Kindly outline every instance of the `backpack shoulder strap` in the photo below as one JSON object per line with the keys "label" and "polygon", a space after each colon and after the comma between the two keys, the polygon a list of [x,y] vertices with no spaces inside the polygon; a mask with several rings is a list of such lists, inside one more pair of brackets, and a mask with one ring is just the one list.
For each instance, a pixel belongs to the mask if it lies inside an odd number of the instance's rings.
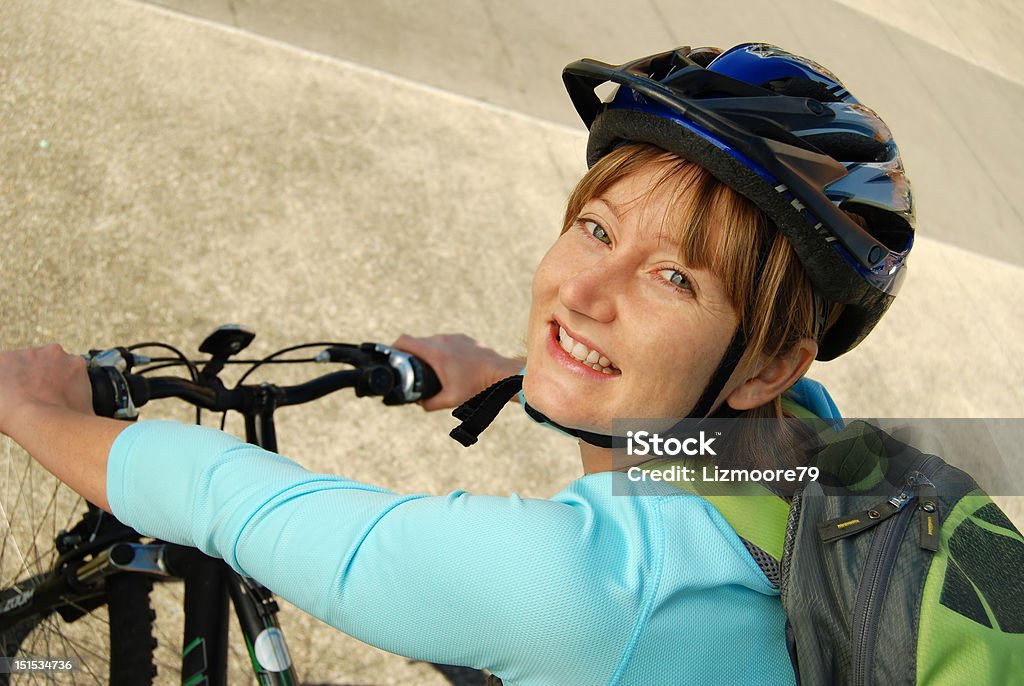
{"label": "backpack shoulder strap", "polygon": [[743,541],[760,565],[760,557],[767,555],[778,565],[782,558],[787,524],[790,510],[789,505],[783,498],[759,487],[765,493],[756,495],[703,495],[710,501]]}
{"label": "backpack shoulder strap", "polygon": [[[726,485],[711,481],[688,481],[679,480],[670,482],[682,491],[697,495],[710,502],[737,534],[753,558],[771,582],[779,586],[779,566],[783,555],[785,536],[789,514],[789,503],[760,484],[749,482],[731,482]],[[685,461],[664,460],[650,463],[653,467],[665,468],[675,464],[685,464]]]}

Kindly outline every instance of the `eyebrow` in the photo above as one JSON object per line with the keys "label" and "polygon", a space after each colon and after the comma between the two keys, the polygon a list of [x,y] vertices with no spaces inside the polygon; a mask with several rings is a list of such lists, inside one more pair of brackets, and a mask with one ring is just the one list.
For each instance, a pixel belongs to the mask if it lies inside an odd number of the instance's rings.
{"label": "eyebrow", "polygon": [[601,202],[611,210],[615,214],[617,218],[622,217],[625,211],[621,205],[614,203],[605,196],[601,194],[598,194],[591,197],[587,202],[597,201]]}

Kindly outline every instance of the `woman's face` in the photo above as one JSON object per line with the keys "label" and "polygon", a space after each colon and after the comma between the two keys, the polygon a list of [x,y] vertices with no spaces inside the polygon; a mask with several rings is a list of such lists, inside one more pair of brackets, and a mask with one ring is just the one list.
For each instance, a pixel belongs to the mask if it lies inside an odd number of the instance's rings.
{"label": "woman's face", "polygon": [[569,427],[608,432],[613,418],[682,416],[694,406],[718,364],[739,322],[719,279],[710,272],[681,263],[670,223],[665,221],[670,197],[665,184],[648,196],[664,164],[652,163],[613,184],[603,195],[588,200],[570,229],[560,236],[543,259],[533,279],[524,393],[529,403],[556,422]]}

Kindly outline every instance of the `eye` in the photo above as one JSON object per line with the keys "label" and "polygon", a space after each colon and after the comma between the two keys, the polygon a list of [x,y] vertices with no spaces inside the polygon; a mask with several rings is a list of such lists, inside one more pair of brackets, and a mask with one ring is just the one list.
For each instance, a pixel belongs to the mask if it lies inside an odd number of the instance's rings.
{"label": "eye", "polygon": [[611,245],[611,238],[602,226],[591,220],[583,220],[582,224],[585,230],[593,236],[597,240],[607,245]]}
{"label": "eye", "polygon": [[689,278],[686,274],[674,269],[664,269],[659,271],[659,274],[672,286],[681,290],[692,291],[693,288]]}

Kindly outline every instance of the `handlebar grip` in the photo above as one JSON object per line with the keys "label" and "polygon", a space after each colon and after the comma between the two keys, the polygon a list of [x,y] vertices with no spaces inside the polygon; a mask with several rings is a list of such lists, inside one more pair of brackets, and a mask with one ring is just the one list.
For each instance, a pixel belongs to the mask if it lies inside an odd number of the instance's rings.
{"label": "handlebar grip", "polygon": [[92,367],[87,369],[92,391],[92,404],[95,415],[103,417],[113,417],[118,408],[114,398],[115,392],[113,381],[104,368]]}
{"label": "handlebar grip", "polygon": [[416,358],[420,364],[421,389],[420,400],[425,400],[435,395],[440,392],[442,385],[436,373],[433,368],[421,359]]}
{"label": "handlebar grip", "polygon": [[135,409],[147,403],[150,399],[149,385],[144,377],[132,374],[125,374],[112,367],[89,367],[88,373],[92,391],[92,403],[94,412],[98,416],[126,419],[134,419],[136,415]]}

